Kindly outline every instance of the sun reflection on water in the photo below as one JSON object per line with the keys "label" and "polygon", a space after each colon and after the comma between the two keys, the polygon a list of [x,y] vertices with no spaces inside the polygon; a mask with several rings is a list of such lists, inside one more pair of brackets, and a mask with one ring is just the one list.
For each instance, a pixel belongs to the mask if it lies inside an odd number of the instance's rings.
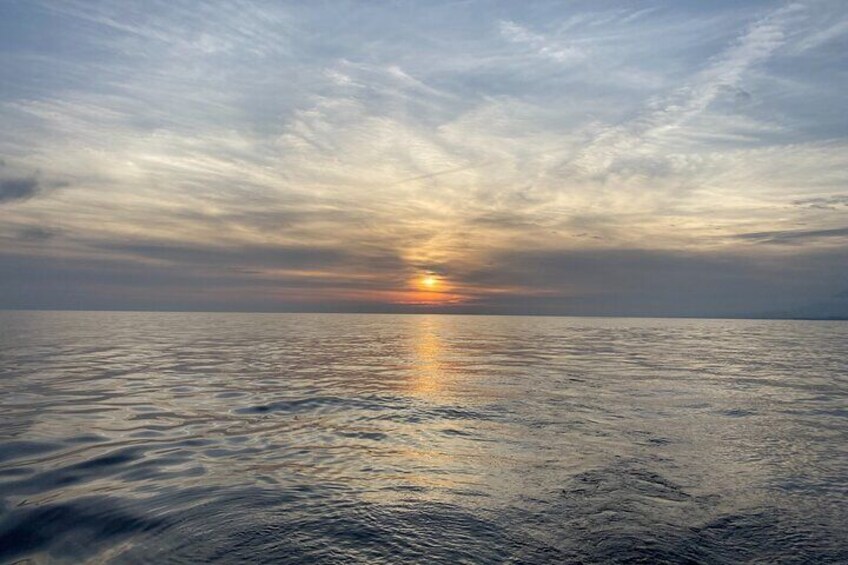
{"label": "sun reflection on water", "polygon": [[445,395],[448,376],[446,361],[446,344],[440,332],[440,322],[436,317],[424,316],[418,325],[413,342],[413,353],[414,371],[410,388],[417,395],[433,398],[437,398]]}

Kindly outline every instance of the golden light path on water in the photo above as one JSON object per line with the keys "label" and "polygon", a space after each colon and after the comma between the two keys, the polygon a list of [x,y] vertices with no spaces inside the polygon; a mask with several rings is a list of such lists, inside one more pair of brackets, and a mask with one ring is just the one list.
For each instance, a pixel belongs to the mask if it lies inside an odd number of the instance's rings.
{"label": "golden light path on water", "polygon": [[417,328],[417,338],[413,343],[413,348],[415,359],[414,377],[411,381],[411,391],[417,395],[428,397],[437,397],[444,393],[446,388],[445,384],[448,377],[444,365],[445,345],[439,333],[438,319],[427,316]]}

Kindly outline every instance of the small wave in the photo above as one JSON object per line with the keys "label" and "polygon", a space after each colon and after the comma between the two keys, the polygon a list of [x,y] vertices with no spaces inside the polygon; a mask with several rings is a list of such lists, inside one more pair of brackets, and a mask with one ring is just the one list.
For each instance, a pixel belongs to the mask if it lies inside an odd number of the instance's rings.
{"label": "small wave", "polygon": [[84,559],[94,554],[105,545],[111,545],[118,541],[166,527],[167,520],[134,513],[123,508],[114,499],[107,497],[87,497],[60,503],[50,503],[35,507],[17,508],[5,515],[0,530],[0,561],[9,561],[36,554],[46,550],[58,557]]}

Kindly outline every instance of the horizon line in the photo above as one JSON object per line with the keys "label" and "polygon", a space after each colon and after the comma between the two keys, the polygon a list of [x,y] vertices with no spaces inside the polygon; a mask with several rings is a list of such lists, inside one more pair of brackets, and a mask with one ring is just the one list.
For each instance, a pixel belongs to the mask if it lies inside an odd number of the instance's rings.
{"label": "horizon line", "polygon": [[726,315],[636,315],[578,314],[519,313],[477,312],[427,312],[417,311],[396,312],[378,311],[328,311],[306,310],[279,310],[275,311],[249,310],[152,309],[143,309],[73,308],[13,308],[1,307],[0,312],[23,312],[132,313],[189,314],[252,314],[275,315],[379,315],[402,316],[469,316],[514,317],[571,318],[647,319],[700,320],[739,320],[762,321],[804,321],[847,322],[848,317],[834,316],[810,317],[806,316]]}

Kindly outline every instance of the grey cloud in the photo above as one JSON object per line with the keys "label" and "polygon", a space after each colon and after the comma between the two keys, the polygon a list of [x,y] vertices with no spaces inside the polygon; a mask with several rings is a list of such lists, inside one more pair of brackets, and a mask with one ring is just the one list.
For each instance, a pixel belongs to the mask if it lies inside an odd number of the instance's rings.
{"label": "grey cloud", "polygon": [[10,178],[8,179],[0,179],[0,204],[10,202],[21,200],[27,200],[33,197],[39,193],[41,189],[39,181],[34,178]]}
{"label": "grey cloud", "polygon": [[213,301],[211,297],[218,291],[230,289],[238,290],[250,285],[250,281],[243,281],[238,275],[221,273],[212,278],[189,270],[139,264],[135,262],[104,259],[72,259],[52,257],[2,254],[0,258],[0,308],[119,309],[174,309],[200,307]]}
{"label": "grey cloud", "polygon": [[814,209],[833,210],[844,207],[848,207],[848,195],[841,195],[836,196],[811,198],[803,199],[793,201],[793,205],[801,207],[805,207]]}
{"label": "grey cloud", "polygon": [[[366,249],[302,245],[241,245],[232,247],[166,244],[147,242],[108,243],[98,242],[93,245],[96,249],[113,252],[116,256],[131,260],[142,258],[162,261],[189,270],[196,267],[249,275],[263,270],[290,269],[330,270],[344,267],[349,273],[359,270],[378,273],[398,273],[404,269],[404,263],[394,252],[383,249]],[[346,283],[341,286],[358,287],[355,278],[350,284]],[[333,279],[332,284],[339,285],[339,281]],[[391,283],[387,275],[386,284]]]}
{"label": "grey cloud", "polygon": [[[718,88],[719,93],[722,93],[730,101],[735,105],[746,105],[753,101],[753,95],[748,91],[738,86],[726,85],[720,85]],[[716,97],[720,98],[721,96]]]}
{"label": "grey cloud", "polygon": [[247,266],[271,268],[299,268],[320,266],[338,262],[346,256],[343,250],[304,246],[273,246],[205,247],[173,244],[141,243],[97,243],[98,248],[116,252],[120,254],[159,260],[182,264],[199,264],[233,266]]}
{"label": "grey cloud", "polygon": [[736,239],[748,240],[760,243],[793,244],[809,240],[825,238],[837,238],[848,237],[848,227],[843,228],[812,230],[804,230],[770,231],[746,233],[736,235]]}
{"label": "grey cloud", "polygon": [[[842,291],[848,278],[848,250],[843,249],[791,257],[755,255],[691,253],[635,249],[539,251],[505,251],[492,256],[487,267],[465,272],[449,265],[426,265],[431,270],[472,288],[513,288],[508,294],[491,295],[479,294],[465,305],[417,308],[341,299],[326,301],[317,298],[324,289],[356,289],[393,288],[390,278],[380,282],[337,279],[330,275],[306,280],[295,277],[262,275],[262,269],[279,267],[302,268],[385,261],[381,272],[387,275],[397,270],[390,255],[364,259],[341,250],[325,249],[246,247],[228,249],[157,245],[150,243],[124,243],[101,247],[117,253],[114,259],[64,259],[0,255],[0,305],[20,307],[83,307],[88,308],[282,310],[394,311],[409,310],[479,313],[524,314],[665,316],[747,315],[796,309]],[[161,259],[163,264],[141,264],[138,257]]]}
{"label": "grey cloud", "polygon": [[35,226],[31,226],[20,229],[17,234],[19,240],[26,241],[31,241],[35,242],[46,241],[54,238],[60,234],[59,230],[50,228]]}
{"label": "grey cloud", "polygon": [[487,267],[467,273],[464,280],[482,287],[500,287],[521,288],[507,295],[480,296],[475,308],[483,312],[577,315],[693,316],[724,316],[755,315],[769,311],[786,310],[832,295],[842,289],[848,274],[848,250],[843,249],[792,256],[774,256],[721,253],[689,253],[672,251],[633,249],[576,250],[524,252],[510,251],[494,255]]}
{"label": "grey cloud", "polygon": [[378,302],[340,297],[327,299],[326,290],[338,289],[340,284],[347,289],[367,289],[367,284],[323,278],[306,280],[283,276],[259,277],[248,269],[221,267],[211,277],[207,265],[199,266],[155,264],[143,264],[131,259],[83,258],[72,259],[33,255],[0,254],[0,308],[71,309],[191,310],[210,311],[399,311],[402,307]]}
{"label": "grey cloud", "polygon": [[504,229],[523,230],[534,230],[540,227],[541,222],[530,219],[519,214],[503,212],[487,212],[470,218],[469,223]]}

